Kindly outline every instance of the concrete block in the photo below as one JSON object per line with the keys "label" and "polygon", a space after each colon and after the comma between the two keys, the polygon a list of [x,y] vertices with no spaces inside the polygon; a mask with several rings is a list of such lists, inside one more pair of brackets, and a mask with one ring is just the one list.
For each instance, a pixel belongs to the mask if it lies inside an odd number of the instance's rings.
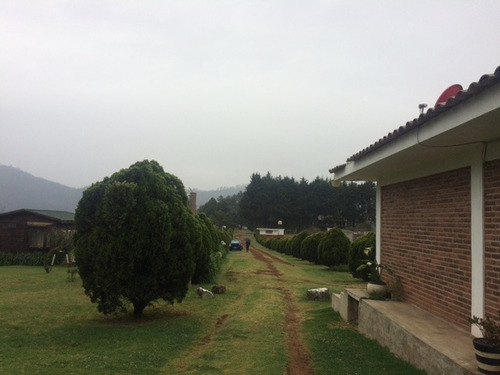
{"label": "concrete block", "polygon": [[331,297],[332,309],[337,312],[339,312],[341,303],[341,294],[343,294],[344,293],[336,294],[338,293],[333,293]]}

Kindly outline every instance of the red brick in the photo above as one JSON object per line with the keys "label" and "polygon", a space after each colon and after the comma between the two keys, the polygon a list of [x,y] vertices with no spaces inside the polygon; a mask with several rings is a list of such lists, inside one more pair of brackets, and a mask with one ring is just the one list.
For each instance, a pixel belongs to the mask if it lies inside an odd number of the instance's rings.
{"label": "red brick", "polygon": [[382,262],[390,265],[397,276],[401,277],[407,300],[465,328],[469,328],[466,319],[470,314],[471,256],[470,201],[470,168],[462,169],[382,187],[381,232]]}

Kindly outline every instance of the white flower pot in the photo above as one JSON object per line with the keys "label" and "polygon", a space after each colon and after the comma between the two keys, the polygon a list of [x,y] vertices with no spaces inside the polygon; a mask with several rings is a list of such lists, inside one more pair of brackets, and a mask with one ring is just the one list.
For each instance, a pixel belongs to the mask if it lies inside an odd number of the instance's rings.
{"label": "white flower pot", "polygon": [[384,283],[378,283],[368,282],[367,287],[367,291],[369,295],[373,294],[384,295],[387,293],[387,285]]}

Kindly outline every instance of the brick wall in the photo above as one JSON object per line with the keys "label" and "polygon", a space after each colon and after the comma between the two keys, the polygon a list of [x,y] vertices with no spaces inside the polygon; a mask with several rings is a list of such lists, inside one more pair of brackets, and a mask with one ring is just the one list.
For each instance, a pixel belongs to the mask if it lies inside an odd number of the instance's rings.
{"label": "brick wall", "polygon": [[485,309],[487,314],[496,315],[500,308],[500,160],[496,160],[484,164],[484,205],[485,267]]}
{"label": "brick wall", "polygon": [[401,277],[406,301],[413,303],[433,313],[466,329],[470,327],[466,320],[470,314],[471,286],[471,241],[470,224],[471,218],[470,201],[470,168],[461,169],[382,187],[381,194],[381,248],[383,249],[381,262],[390,265],[397,276]]}

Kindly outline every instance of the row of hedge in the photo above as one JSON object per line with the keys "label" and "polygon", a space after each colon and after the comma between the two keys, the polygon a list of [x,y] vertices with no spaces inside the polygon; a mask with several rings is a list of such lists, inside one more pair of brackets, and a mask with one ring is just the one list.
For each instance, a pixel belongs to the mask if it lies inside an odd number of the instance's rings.
{"label": "row of hedge", "polygon": [[[43,266],[49,256],[47,252],[38,251],[34,252],[18,252],[14,253],[6,252],[0,252],[0,266],[10,266],[14,265],[33,266]],[[57,259],[58,263],[59,265],[59,259]]]}
{"label": "row of hedge", "polygon": [[[255,235],[257,242],[269,249],[317,264],[333,267],[347,265],[353,277],[365,279],[369,276],[365,273],[361,273],[355,270],[369,257],[373,260],[375,256],[375,233],[369,232],[355,239],[352,243],[340,228],[334,228],[324,232],[318,232],[311,234],[304,232],[299,233],[293,237],[287,238],[278,237],[272,238],[265,237],[258,234]],[[366,248],[372,248],[370,255],[365,254]]]}

